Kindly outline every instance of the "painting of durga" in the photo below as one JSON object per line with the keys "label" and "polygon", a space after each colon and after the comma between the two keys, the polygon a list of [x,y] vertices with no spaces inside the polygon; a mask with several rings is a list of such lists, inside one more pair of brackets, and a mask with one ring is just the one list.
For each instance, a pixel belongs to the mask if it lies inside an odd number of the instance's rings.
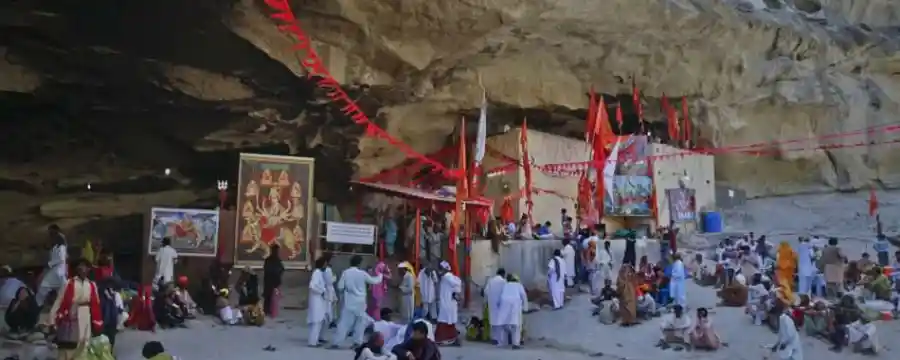
{"label": "painting of durga", "polygon": [[277,245],[281,256],[287,268],[306,268],[309,264],[308,244],[307,236],[314,236],[315,232],[310,230],[312,226],[314,159],[297,157],[250,154],[240,154],[237,224],[235,263],[239,265],[258,267],[262,265],[263,260],[270,255],[274,245]]}

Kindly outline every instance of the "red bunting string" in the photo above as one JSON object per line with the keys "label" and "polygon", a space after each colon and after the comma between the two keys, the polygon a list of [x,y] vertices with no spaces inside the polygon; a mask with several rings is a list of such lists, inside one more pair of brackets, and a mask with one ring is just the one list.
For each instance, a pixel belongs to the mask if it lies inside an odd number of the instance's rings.
{"label": "red bunting string", "polygon": [[327,69],[318,54],[312,49],[309,36],[302,30],[287,0],[265,0],[265,3],[275,11],[271,16],[278,24],[278,30],[293,37],[296,42],[292,49],[303,53],[304,58],[301,62],[302,66],[308,71],[308,77],[318,76],[317,86],[326,90],[329,98],[336,104],[342,106],[340,110],[357,124],[365,128],[365,136],[383,139],[407,155],[433,167],[433,172],[438,173],[448,179],[454,179],[463,176],[459,170],[452,170],[447,168],[440,163],[417,152],[409,145],[393,137],[389,133],[372,122],[352,99],[345,92]]}

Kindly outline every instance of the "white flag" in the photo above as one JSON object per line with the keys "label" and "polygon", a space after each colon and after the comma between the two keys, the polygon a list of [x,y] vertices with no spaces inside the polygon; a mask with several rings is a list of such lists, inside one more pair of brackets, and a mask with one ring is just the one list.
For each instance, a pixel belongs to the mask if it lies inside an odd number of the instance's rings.
{"label": "white flag", "polygon": [[486,152],[486,135],[487,131],[486,127],[487,117],[487,107],[486,94],[483,90],[483,96],[478,123],[474,160],[476,166],[481,164]]}

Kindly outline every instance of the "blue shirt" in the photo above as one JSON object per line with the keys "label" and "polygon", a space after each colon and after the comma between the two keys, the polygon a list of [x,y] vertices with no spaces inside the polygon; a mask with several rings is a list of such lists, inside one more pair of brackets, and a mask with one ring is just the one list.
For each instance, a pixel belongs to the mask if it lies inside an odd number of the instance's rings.
{"label": "blue shirt", "polygon": [[542,236],[551,234],[550,229],[547,227],[542,225],[538,228],[537,235]]}
{"label": "blue shirt", "polygon": [[886,238],[878,238],[873,246],[873,248],[876,252],[881,253],[888,252],[890,247],[890,245]]}

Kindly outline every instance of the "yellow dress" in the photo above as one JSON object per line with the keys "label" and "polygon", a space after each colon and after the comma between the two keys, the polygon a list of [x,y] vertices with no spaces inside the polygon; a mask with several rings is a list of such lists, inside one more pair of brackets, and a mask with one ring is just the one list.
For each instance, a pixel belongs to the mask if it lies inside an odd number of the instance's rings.
{"label": "yellow dress", "polygon": [[775,271],[776,281],[783,293],[784,299],[782,300],[788,301],[788,305],[792,304],[793,298],[794,274],[796,273],[797,261],[797,255],[796,253],[787,242],[782,242],[779,246],[777,253],[776,267]]}

